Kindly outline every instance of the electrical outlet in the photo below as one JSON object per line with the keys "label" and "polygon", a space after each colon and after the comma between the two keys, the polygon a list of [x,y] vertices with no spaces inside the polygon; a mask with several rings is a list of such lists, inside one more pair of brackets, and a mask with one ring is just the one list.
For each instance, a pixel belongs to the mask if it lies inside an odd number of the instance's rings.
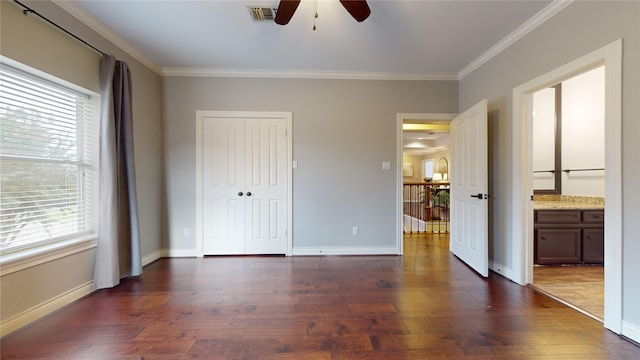
{"label": "electrical outlet", "polygon": [[358,235],[359,233],[359,228],[356,226],[355,225],[352,229],[352,234],[354,235]]}
{"label": "electrical outlet", "polygon": [[190,234],[190,229],[188,228],[184,228],[183,233],[184,237],[188,237]]}

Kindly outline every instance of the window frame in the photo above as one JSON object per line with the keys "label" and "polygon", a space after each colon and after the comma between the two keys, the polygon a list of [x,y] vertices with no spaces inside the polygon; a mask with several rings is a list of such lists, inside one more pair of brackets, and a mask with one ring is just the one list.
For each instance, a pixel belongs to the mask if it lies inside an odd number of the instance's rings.
{"label": "window frame", "polygon": [[[4,275],[73,254],[91,249],[96,247],[98,226],[99,155],[98,138],[101,96],[97,93],[0,55],[0,66],[13,69],[22,74],[38,81],[66,89],[86,97],[83,118],[77,120],[82,122],[82,133],[77,135],[77,140],[83,154],[77,166],[88,171],[94,185],[89,188],[84,187],[85,181],[79,181],[77,187],[79,194],[88,204],[90,214],[87,218],[89,225],[86,230],[18,246],[0,249],[0,277]],[[85,153],[85,146],[91,146],[90,152]],[[87,125],[91,129],[85,129]]]}

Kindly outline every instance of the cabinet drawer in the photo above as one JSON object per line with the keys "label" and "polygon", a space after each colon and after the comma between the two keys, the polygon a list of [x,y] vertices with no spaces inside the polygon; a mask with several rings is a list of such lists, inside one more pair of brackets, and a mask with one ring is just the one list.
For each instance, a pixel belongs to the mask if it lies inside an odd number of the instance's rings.
{"label": "cabinet drawer", "polygon": [[583,222],[588,223],[604,223],[604,211],[602,210],[584,210],[583,213]]}
{"label": "cabinet drawer", "polygon": [[536,263],[541,264],[582,263],[582,248],[581,229],[537,229],[535,239],[535,253]]}
{"label": "cabinet drawer", "polygon": [[604,264],[604,233],[603,229],[584,229],[582,237],[583,257],[583,262],[591,264]]}
{"label": "cabinet drawer", "polygon": [[535,213],[535,222],[538,223],[558,224],[571,223],[581,223],[581,210],[536,210]]}

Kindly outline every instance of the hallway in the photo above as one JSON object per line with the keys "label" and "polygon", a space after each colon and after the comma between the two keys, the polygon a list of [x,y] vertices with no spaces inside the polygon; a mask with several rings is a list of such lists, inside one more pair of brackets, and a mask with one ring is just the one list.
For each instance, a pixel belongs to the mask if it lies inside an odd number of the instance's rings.
{"label": "hallway", "polygon": [[412,234],[405,237],[405,256],[223,257],[161,259],[147,266],[142,277],[127,280],[114,289],[99,291],[2,340],[1,347],[2,359],[242,359],[515,359],[640,359],[640,348],[604,329],[602,324],[527,287],[522,287],[492,273],[486,281],[480,278],[448,252],[448,235]]}

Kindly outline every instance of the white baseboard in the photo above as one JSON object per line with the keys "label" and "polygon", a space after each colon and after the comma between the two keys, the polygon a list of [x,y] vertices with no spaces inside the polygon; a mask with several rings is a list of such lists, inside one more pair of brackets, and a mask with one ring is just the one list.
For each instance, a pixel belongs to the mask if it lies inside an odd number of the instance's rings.
{"label": "white baseboard", "polygon": [[624,320],[622,322],[621,335],[622,335],[638,343],[640,343],[640,326],[629,322]]}
{"label": "white baseboard", "polygon": [[[397,255],[397,247],[393,246],[387,247],[324,247],[320,248],[310,247],[298,247],[293,249],[292,255],[297,256],[331,255]],[[199,257],[195,249],[162,249],[158,252],[159,258]]]}
{"label": "white baseboard", "polygon": [[198,257],[197,251],[194,249],[161,249],[160,252],[161,257],[165,258],[180,257]]}
{"label": "white baseboard", "polygon": [[498,274],[503,276],[510,280],[516,282],[514,283],[519,283],[514,277],[514,272],[509,268],[501,264],[491,261],[489,264],[489,269],[493,271]]}
{"label": "white baseboard", "polygon": [[0,325],[0,337],[3,337],[51,313],[81,298],[90,294],[94,291],[93,281],[90,281],[44,302],[7,319],[3,319]]}
{"label": "white baseboard", "polygon": [[336,255],[397,255],[398,250],[396,246],[390,246],[388,247],[325,247],[321,248],[299,247],[293,249],[293,256],[299,256]]}
{"label": "white baseboard", "polygon": [[158,250],[146,256],[141,259],[142,265],[143,267],[161,258],[162,258],[162,254],[161,250]]}

